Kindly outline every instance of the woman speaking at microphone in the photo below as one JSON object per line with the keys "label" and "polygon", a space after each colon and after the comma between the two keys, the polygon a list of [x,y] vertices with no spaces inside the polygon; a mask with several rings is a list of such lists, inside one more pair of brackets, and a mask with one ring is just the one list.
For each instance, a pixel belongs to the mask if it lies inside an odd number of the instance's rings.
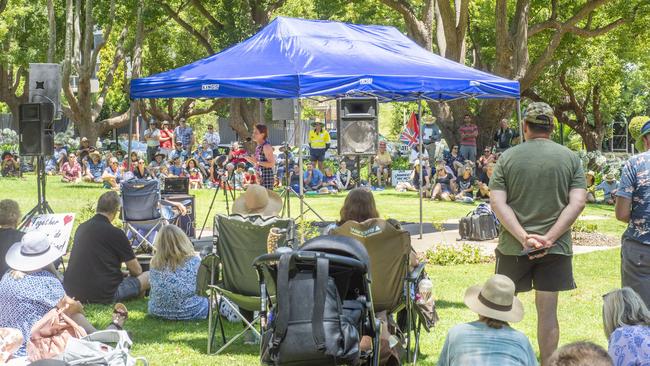
{"label": "woman speaking at microphone", "polygon": [[259,177],[259,184],[268,189],[272,190],[274,186],[274,175],[273,170],[275,166],[275,157],[273,153],[273,148],[267,139],[268,137],[268,130],[266,125],[258,124],[254,127],[252,138],[257,144],[254,157],[250,156],[245,159],[252,164],[253,164]]}

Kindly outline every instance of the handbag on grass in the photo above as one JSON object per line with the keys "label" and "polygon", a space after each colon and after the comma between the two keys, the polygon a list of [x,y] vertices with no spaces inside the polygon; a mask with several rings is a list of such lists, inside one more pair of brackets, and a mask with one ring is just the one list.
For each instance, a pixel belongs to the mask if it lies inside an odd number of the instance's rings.
{"label": "handbag on grass", "polygon": [[81,338],[87,335],[85,330],[64,313],[65,309],[55,309],[51,310],[40,320],[32,327],[31,334],[27,347],[28,358],[32,362],[43,359],[49,359],[63,353],[70,338]]}

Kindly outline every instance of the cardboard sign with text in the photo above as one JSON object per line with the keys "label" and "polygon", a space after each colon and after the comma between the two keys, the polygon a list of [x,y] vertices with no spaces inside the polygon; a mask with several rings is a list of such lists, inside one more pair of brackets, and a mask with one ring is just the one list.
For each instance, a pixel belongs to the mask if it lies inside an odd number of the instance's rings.
{"label": "cardboard sign with text", "polygon": [[50,244],[58,250],[63,257],[66,253],[73,226],[75,214],[73,213],[69,213],[67,214],[45,214],[34,217],[26,225],[23,230],[26,232],[37,230],[46,234],[47,234]]}
{"label": "cardboard sign with text", "polygon": [[410,180],[411,170],[393,170],[392,173],[392,186],[395,187],[398,183],[403,182],[409,182]]}

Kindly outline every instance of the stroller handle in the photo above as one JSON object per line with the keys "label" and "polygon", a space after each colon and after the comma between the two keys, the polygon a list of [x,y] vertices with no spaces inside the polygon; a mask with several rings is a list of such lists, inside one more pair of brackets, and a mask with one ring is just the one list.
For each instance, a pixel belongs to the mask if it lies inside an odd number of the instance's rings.
{"label": "stroller handle", "polygon": [[[332,263],[354,268],[363,272],[363,273],[367,273],[367,268],[364,263],[356,259],[339,255],[327,253],[311,251],[294,251],[291,256],[296,260],[304,262],[314,262],[319,258],[323,258],[327,259]],[[269,265],[279,260],[283,253],[271,253],[258,256],[253,263],[253,267],[260,267],[265,265]]]}

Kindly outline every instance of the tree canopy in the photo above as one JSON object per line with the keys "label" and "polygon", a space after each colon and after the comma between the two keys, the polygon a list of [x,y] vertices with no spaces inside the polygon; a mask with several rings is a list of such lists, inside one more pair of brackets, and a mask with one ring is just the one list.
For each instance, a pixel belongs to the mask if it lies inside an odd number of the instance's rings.
{"label": "tree canopy", "polygon": [[[126,123],[131,111],[144,117],[176,121],[181,118],[196,118],[211,113],[230,118],[231,126],[242,136],[248,136],[254,124],[260,122],[259,101],[231,100],[202,101],[189,99],[130,102],[128,95],[130,78],[148,75],[181,66],[219,51],[249,37],[278,15],[395,26],[425,48],[458,62],[502,76],[520,81],[524,104],[529,100],[544,100],[554,107],[557,118],[579,134],[588,150],[599,149],[612,122],[650,112],[648,89],[650,57],[643,47],[650,42],[650,2],[643,0],[274,0],[0,0],[0,103],[17,116],[17,105],[26,101],[26,70],[30,62],[56,62],[64,67],[64,111],[84,136],[95,137]],[[514,104],[510,101],[462,101],[428,104],[449,143],[458,142],[457,126],[465,113],[473,113],[481,131],[480,143],[488,144],[499,119],[513,116]],[[90,90],[94,79],[99,81],[99,91]],[[79,84],[76,91],[68,86],[73,78]]]}

